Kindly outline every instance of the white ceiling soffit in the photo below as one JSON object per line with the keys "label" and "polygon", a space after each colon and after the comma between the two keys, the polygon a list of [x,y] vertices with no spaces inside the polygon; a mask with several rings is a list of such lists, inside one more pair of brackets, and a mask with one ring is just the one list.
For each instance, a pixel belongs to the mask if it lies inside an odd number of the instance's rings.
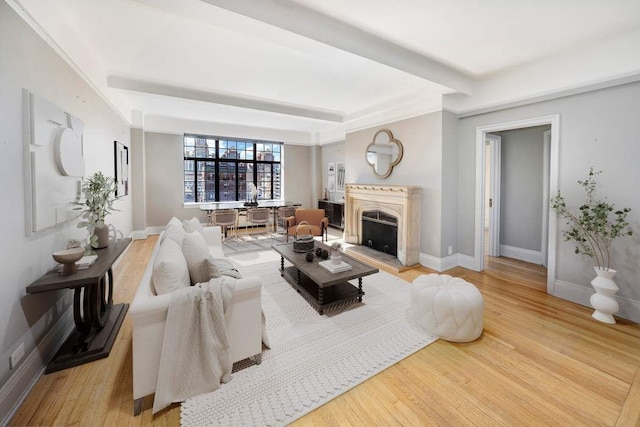
{"label": "white ceiling soffit", "polygon": [[453,68],[415,51],[380,37],[372,33],[350,25],[342,21],[295,2],[282,0],[203,0],[202,1],[275,26],[377,62],[439,84],[453,91],[469,95],[473,92],[473,81],[469,76]]}
{"label": "white ceiling soffit", "polygon": [[339,112],[335,112],[299,106],[252,97],[196,89],[122,76],[113,75],[108,77],[108,86],[112,88],[144,93],[199,101],[277,113],[334,122],[343,122],[343,115]]}

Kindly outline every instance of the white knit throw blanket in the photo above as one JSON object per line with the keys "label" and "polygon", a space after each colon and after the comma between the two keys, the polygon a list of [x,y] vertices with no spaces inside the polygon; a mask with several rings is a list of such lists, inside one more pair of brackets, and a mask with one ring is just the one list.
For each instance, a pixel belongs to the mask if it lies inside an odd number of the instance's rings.
{"label": "white knit throw blanket", "polygon": [[172,292],[168,311],[153,410],[154,414],[174,402],[181,402],[190,397],[217,390],[222,382],[228,382],[231,377],[232,362],[229,353],[229,343],[224,314],[235,289],[235,280],[225,276]]}

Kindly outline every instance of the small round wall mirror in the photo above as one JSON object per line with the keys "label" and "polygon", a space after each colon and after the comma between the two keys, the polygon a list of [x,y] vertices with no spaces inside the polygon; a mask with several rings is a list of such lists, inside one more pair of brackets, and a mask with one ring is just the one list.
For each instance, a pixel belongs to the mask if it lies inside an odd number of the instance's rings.
{"label": "small round wall mirror", "polygon": [[372,143],[368,145],[366,153],[366,160],[373,169],[375,175],[382,178],[386,178],[391,174],[393,167],[401,161],[403,154],[403,147],[401,142],[393,137],[392,131],[386,129],[381,129],[374,135]]}

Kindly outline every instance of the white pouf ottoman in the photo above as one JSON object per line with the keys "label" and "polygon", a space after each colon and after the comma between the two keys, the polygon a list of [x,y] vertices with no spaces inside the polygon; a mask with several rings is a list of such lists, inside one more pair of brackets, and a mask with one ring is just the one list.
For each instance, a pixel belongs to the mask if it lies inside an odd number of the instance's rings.
{"label": "white pouf ottoman", "polygon": [[483,311],[484,303],[482,295],[474,285],[460,278],[455,278],[448,275],[430,274],[417,277],[413,282],[411,299],[412,315],[417,324],[442,339],[455,342],[468,342],[477,339],[483,331]]}

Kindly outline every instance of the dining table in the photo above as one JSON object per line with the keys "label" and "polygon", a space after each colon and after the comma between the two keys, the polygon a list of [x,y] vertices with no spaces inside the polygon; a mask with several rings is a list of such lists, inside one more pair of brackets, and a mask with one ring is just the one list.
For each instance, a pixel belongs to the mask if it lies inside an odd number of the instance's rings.
{"label": "dining table", "polygon": [[258,200],[257,204],[250,204],[244,201],[232,201],[218,202],[200,203],[199,206],[200,210],[205,211],[208,217],[214,210],[220,210],[235,209],[242,212],[252,208],[271,208],[273,215],[274,230],[277,225],[277,212],[278,208],[291,206],[298,207],[302,205],[299,203],[282,200]]}

